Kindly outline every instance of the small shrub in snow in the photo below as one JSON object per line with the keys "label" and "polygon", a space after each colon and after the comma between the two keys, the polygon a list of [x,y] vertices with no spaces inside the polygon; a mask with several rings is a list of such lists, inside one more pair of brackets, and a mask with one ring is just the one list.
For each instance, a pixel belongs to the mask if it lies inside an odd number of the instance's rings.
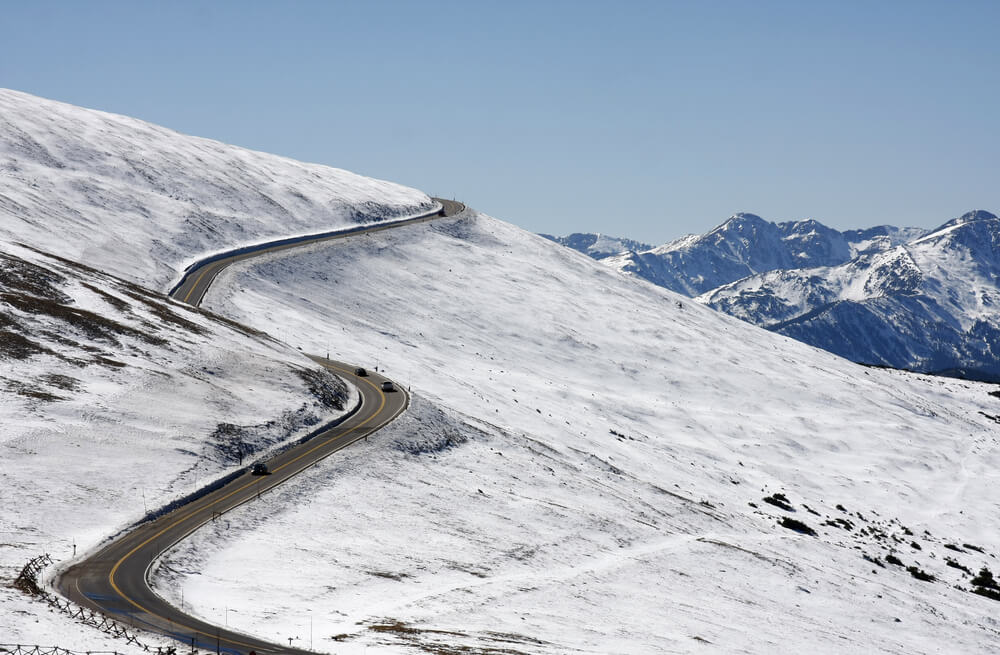
{"label": "small shrub in snow", "polygon": [[836,527],[850,532],[854,530],[854,524],[850,521],[846,519],[838,517],[834,519],[825,521],[824,524],[832,527]]}
{"label": "small shrub in snow", "polygon": [[907,566],[907,571],[915,578],[922,581],[933,582],[936,578],[932,575],[927,573],[921,569],[916,566]]}
{"label": "small shrub in snow", "polygon": [[951,558],[946,558],[946,562],[947,566],[961,570],[970,575],[972,575],[972,571],[957,561]]}
{"label": "small shrub in snow", "polygon": [[791,505],[785,495],[781,493],[775,493],[770,496],[764,497],[763,500],[768,503],[786,511],[792,512],[796,511]]}
{"label": "small shrub in snow", "polygon": [[973,593],[992,599],[996,601],[1000,601],[1000,592],[988,588],[982,587],[978,587],[973,589]]}
{"label": "small shrub in snow", "polygon": [[803,522],[789,517],[784,517],[778,522],[781,526],[799,533],[812,536],[816,536],[816,531]]}
{"label": "small shrub in snow", "polygon": [[1000,591],[1000,586],[998,586],[991,571],[987,567],[983,567],[977,576],[970,582],[975,586],[995,589]]}
{"label": "small shrub in snow", "polygon": [[881,559],[877,557],[873,557],[865,553],[862,558],[880,567],[881,568],[885,568],[885,564],[881,560]]}

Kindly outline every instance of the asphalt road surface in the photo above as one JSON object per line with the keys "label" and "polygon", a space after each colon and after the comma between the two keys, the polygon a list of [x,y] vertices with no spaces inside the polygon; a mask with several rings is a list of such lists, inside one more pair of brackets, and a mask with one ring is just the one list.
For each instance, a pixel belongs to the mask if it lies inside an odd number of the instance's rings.
{"label": "asphalt road surface", "polygon": [[[393,384],[393,391],[382,391],[382,384],[388,379],[372,371],[363,376],[356,375],[356,366],[313,356],[314,360],[352,382],[361,392],[361,406],[340,423],[265,462],[270,474],[254,476],[247,470],[221,487],[154,520],[146,522],[60,574],[55,585],[63,595],[79,605],[102,612],[120,623],[170,636],[188,647],[245,655],[252,651],[262,655],[277,653],[305,653],[309,651],[271,643],[204,622],[167,603],[150,589],[147,578],[150,566],[161,554],[205,523],[215,520],[234,507],[248,503],[324,458],[376,431],[396,418],[408,405],[407,391]],[[277,250],[407,225],[461,212],[466,208],[455,201],[438,200],[443,206],[441,212],[388,225],[376,225],[348,232],[327,233],[289,243],[285,241],[257,247],[251,252],[243,252],[203,263],[191,269],[171,294],[176,299],[198,305],[218,272],[232,262]]]}
{"label": "asphalt road surface", "polygon": [[148,587],[147,573],[152,562],[166,550],[205,523],[215,520],[232,508],[250,502],[322,459],[381,428],[401,413],[409,401],[404,389],[387,392],[381,391],[381,383],[387,379],[373,372],[359,378],[349,364],[313,358],[356,385],[362,393],[361,408],[343,422],[295,448],[286,451],[265,462],[271,474],[254,476],[248,471],[212,493],[142,525],[61,574],[56,582],[59,591],[75,603],[101,611],[122,624],[155,631],[172,637],[189,646],[232,653],[302,653],[306,651],[284,647],[206,623],[167,603]]}

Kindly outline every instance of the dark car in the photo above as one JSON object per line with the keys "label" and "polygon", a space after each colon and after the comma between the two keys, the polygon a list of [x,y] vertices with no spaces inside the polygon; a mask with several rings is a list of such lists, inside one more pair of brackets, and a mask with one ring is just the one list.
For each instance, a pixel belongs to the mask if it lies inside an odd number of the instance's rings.
{"label": "dark car", "polygon": [[355,369],[355,375],[359,377],[366,377],[368,374],[365,368],[360,367]]}
{"label": "dark car", "polygon": [[269,475],[270,473],[266,465],[262,462],[256,462],[252,467],[251,471],[252,475]]}
{"label": "dark car", "polygon": [[390,381],[383,381],[381,384],[381,390],[384,391],[392,392],[396,390],[392,382]]}

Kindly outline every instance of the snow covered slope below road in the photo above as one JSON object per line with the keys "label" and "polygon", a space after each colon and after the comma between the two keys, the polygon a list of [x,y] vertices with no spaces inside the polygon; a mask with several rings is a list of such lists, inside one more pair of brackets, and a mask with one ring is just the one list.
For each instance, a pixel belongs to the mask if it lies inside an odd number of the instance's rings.
{"label": "snow covered slope below road", "polygon": [[470,216],[388,231],[243,265],[222,275],[206,300],[214,310],[277,332],[306,351],[325,352],[386,370],[414,391],[414,408],[387,432],[325,464],[267,500],[269,512],[247,508],[164,560],[156,579],[169,597],[182,592],[195,611],[229,625],[305,646],[328,652],[447,652],[592,653],[733,652],[988,652],[998,638],[997,601],[968,591],[982,566],[997,570],[1000,461],[996,424],[1000,403],[991,386],[869,369],[710,310],[676,294],[627,278],[600,263],[487,216]]}
{"label": "snow covered slope below road", "polygon": [[698,300],[725,312],[857,361],[929,372],[943,372],[1000,380],[1000,219],[984,210],[968,213],[919,238],[884,252],[858,257],[836,267],[775,271],[751,276],[701,295]]}
{"label": "snow covered slope below road", "polygon": [[166,289],[182,269],[201,255],[275,237],[326,230],[410,214],[434,205],[432,200],[419,191],[324,166],[304,163],[185,135],[132,118],[85,109],[0,88],[0,240],[27,243],[47,247],[53,252],[156,289]]}
{"label": "snow covered slope below road", "polygon": [[54,612],[8,585],[29,559],[46,552],[62,563],[84,552],[172,500],[187,495],[281,443],[308,433],[319,422],[332,420],[357,403],[357,390],[269,337],[97,271],[26,247],[0,243],[0,482],[3,491],[0,512],[0,642],[51,645],[78,650],[123,650],[129,647]]}

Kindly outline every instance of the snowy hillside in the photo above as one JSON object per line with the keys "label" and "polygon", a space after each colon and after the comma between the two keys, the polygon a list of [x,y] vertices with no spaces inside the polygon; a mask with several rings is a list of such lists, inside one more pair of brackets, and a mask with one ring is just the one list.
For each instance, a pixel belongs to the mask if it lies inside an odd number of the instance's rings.
{"label": "snowy hillside", "polygon": [[706,293],[697,300],[735,316],[857,361],[929,372],[939,372],[1000,380],[1000,219],[985,211],[971,212],[905,244],[877,254],[860,256],[836,267],[777,271],[751,276]]}
{"label": "snowy hillside", "polygon": [[425,194],[402,186],[319,165],[305,163],[184,135],[132,118],[85,109],[0,88],[0,241],[47,244],[52,252],[156,289],[165,289],[197,255],[281,236],[320,231],[410,214],[434,205]]}
{"label": "snowy hillside", "polygon": [[996,569],[1000,451],[996,435],[1000,399],[988,385],[869,369],[707,309],[683,297],[625,277],[601,264],[487,216],[470,214],[247,263],[223,275],[206,300],[212,309],[257,326],[276,326],[303,350],[321,351],[336,338],[340,357],[382,368],[413,389],[415,405],[400,422],[267,499],[267,512],[247,508],[180,547],[162,563],[156,579],[164,594],[179,600],[176,583],[195,612],[246,630],[330,653],[425,652],[610,653],[717,652],[987,652],[998,637],[997,600],[970,592],[994,593],[980,568]]}
{"label": "snowy hillside", "polygon": [[[414,213],[433,204],[425,194],[398,185],[184,135],[130,118],[85,109],[0,89],[0,363],[4,505],[0,518],[0,571],[8,582],[30,558],[49,551],[60,565],[91,548],[150,512],[239,467],[241,462],[311,431],[319,422],[333,419],[356,401],[358,392],[271,337],[170,301],[150,288],[165,291],[188,263],[214,251],[273,237],[324,230]],[[51,613],[6,585],[0,586],[0,641],[62,646],[82,650],[128,650],[94,630]]]}
{"label": "snowy hillside", "polygon": [[[291,438],[306,434],[319,422],[332,420],[356,403],[358,392],[293,350],[264,335],[176,303],[133,284],[25,246],[0,244],[0,456],[4,504],[0,512],[0,577],[9,582],[29,559],[46,552],[62,563],[90,549],[170,501],[190,493]],[[0,643],[30,643],[86,650],[121,650],[126,646],[52,612],[5,584],[0,585]]]}
{"label": "snowy hillside", "polygon": [[656,248],[629,252],[607,259],[606,263],[619,270],[635,275],[668,289],[690,296],[696,296],[753,274],[775,270],[839,265],[858,255],[884,251],[909,238],[922,234],[922,230],[884,226],[869,229],[840,232],[813,220],[773,223],[749,213],[738,213],[705,235],[691,235]]}

